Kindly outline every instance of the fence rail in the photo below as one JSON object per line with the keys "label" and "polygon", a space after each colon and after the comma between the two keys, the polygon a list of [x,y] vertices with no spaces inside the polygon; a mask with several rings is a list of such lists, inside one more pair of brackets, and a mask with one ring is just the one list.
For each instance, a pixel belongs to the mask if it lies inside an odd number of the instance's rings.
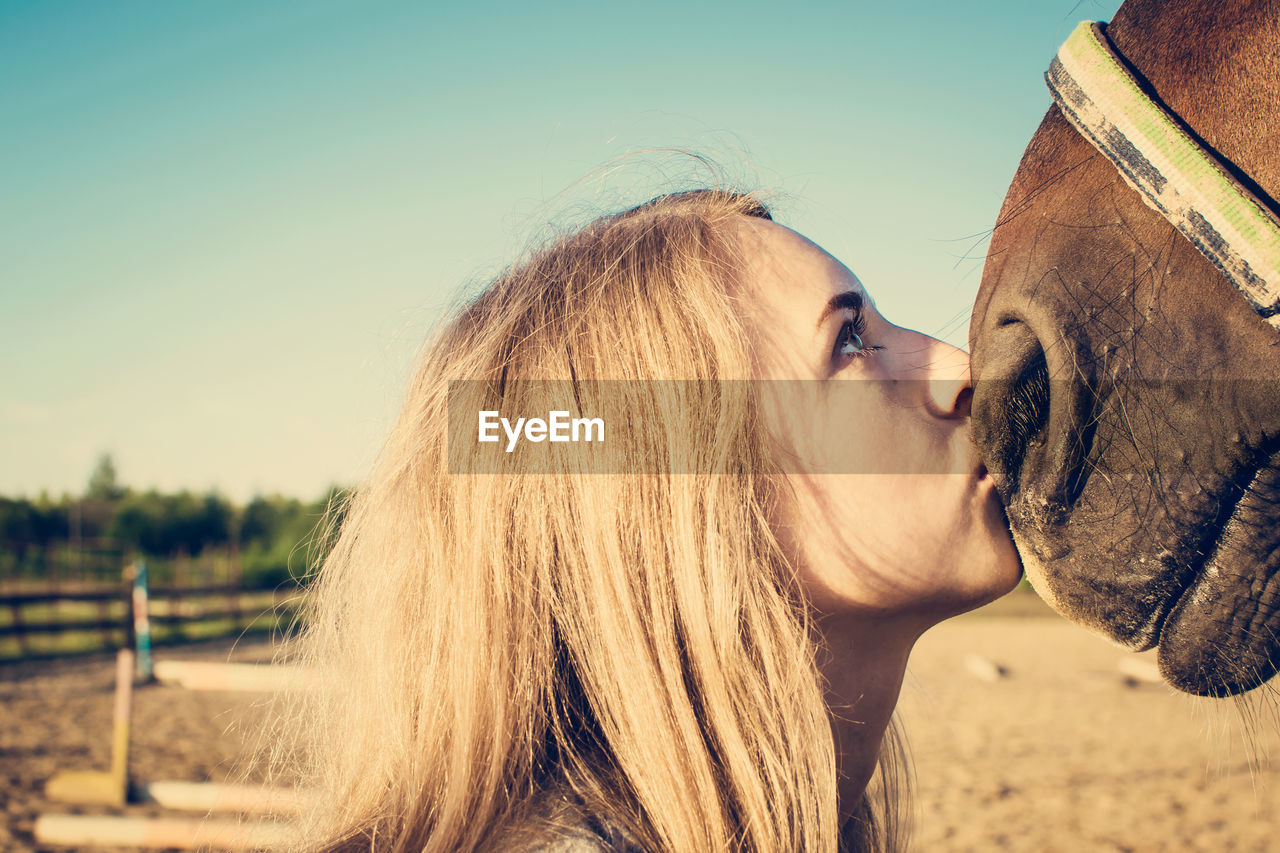
{"label": "fence rail", "polygon": [[[123,584],[97,587],[32,589],[0,595],[0,661],[64,655],[133,645],[134,616],[132,586]],[[243,589],[233,584],[215,584],[203,586],[159,586],[148,589],[146,610],[154,641],[161,643],[208,638],[246,632],[273,631],[287,625],[296,610],[297,587],[263,591]]]}

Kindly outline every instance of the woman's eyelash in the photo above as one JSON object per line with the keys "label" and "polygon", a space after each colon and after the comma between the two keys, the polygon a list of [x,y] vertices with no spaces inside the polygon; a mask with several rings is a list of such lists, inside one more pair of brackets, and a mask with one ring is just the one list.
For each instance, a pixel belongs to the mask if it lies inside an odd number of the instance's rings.
{"label": "woman's eyelash", "polygon": [[883,348],[881,346],[871,345],[864,343],[861,336],[865,331],[865,322],[860,311],[845,321],[840,328],[833,349],[833,358],[838,361],[844,359],[863,358]]}

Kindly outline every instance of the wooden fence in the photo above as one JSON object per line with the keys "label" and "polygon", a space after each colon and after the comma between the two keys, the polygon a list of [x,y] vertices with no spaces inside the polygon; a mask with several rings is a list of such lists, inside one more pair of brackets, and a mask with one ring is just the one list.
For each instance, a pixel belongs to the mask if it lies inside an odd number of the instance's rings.
{"label": "wooden fence", "polygon": [[[53,656],[133,646],[132,587],[124,584],[71,586],[63,583],[56,588],[25,588],[0,595],[0,661]],[[199,586],[161,586],[148,589],[148,618],[151,624],[152,641],[159,644],[188,641],[243,633],[285,630],[293,618],[299,593],[296,587],[265,591],[245,590],[234,584]]]}

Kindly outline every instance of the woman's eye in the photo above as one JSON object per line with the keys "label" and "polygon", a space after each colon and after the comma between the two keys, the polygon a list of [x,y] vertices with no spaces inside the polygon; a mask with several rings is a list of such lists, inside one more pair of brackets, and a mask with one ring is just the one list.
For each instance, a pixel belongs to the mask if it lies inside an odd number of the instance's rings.
{"label": "woman's eye", "polygon": [[861,317],[844,321],[835,340],[833,356],[838,360],[865,357],[882,347],[870,345],[863,342],[860,332],[864,331]]}

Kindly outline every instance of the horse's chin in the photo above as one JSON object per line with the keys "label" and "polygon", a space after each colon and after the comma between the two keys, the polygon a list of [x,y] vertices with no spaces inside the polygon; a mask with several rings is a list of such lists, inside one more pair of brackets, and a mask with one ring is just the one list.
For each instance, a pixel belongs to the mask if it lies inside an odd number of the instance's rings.
{"label": "horse's chin", "polygon": [[1200,570],[1169,612],[1161,632],[1158,658],[1163,678],[1180,690],[1198,695],[1227,696],[1246,692],[1269,680],[1280,668],[1280,528],[1272,522],[1280,501],[1280,452],[1259,470],[1240,497]]}
{"label": "horse's chin", "polygon": [[1076,586],[1063,580],[1078,576],[1074,570],[1065,567],[1067,548],[1060,546],[1056,548],[1046,547],[1043,538],[1027,534],[1014,523],[1011,530],[1026,576],[1039,596],[1053,609],[1066,618],[1091,629],[1122,648],[1131,651],[1144,651],[1155,646],[1159,633],[1158,615],[1153,611],[1149,613],[1138,629],[1119,630],[1114,622],[1101,618],[1098,613],[1083,604],[1086,599],[1068,594],[1067,590]]}

